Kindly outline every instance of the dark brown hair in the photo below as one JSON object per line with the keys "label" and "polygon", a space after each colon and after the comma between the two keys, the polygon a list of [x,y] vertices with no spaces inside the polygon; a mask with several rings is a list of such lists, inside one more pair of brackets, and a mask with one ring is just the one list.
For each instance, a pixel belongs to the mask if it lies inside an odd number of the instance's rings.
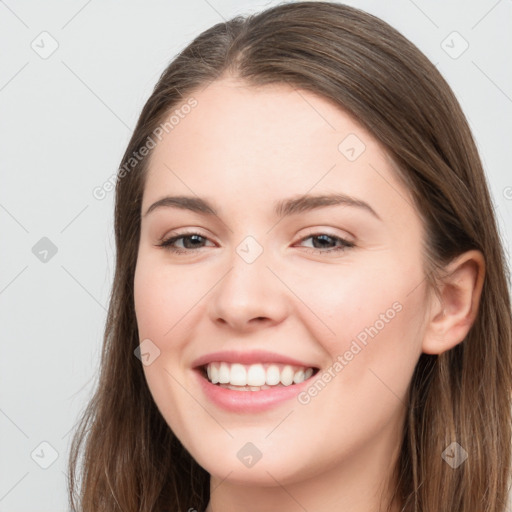
{"label": "dark brown hair", "polygon": [[[115,212],[116,267],[106,326],[98,385],[73,439],[69,464],[70,501],[73,510],[85,512],[179,511],[192,507],[202,512],[209,501],[209,475],[182,446],[158,411],[147,385],[141,363],[133,354],[139,342],[134,305],[134,278],[140,231],[140,213],[148,156],[133,164],[133,157],[174,108],[195,92],[220,77],[230,75],[250,85],[281,83],[318,94],[338,105],[365,126],[386,149],[396,168],[397,175],[411,192],[425,228],[424,251],[425,276],[434,291],[444,265],[466,250],[479,249],[486,260],[486,273],[478,315],[465,340],[440,356],[421,354],[411,382],[407,418],[404,425],[402,448],[395,468],[396,486],[395,497],[407,512],[504,512],[511,467],[511,435],[512,341],[509,275],[482,165],[465,117],[449,86],[432,63],[408,40],[382,20],[352,7],[328,2],[298,2],[282,4],[257,14],[220,23],[201,33],[165,69],[144,107],[122,161],[117,181]],[[454,471],[440,456],[451,441],[457,441],[469,454],[467,461]]]}

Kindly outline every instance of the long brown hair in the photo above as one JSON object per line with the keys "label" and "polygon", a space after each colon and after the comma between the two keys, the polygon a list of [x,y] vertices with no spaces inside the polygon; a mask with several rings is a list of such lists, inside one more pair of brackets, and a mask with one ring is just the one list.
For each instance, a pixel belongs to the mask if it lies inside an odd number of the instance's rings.
{"label": "long brown hair", "polygon": [[[282,4],[248,17],[239,16],[200,33],[166,68],[145,105],[120,165],[116,190],[115,217],[116,266],[104,338],[99,383],[74,435],[69,462],[69,494],[72,510],[87,512],[204,510],[209,500],[209,474],[191,457],[167,425],[151,397],[140,362],[133,354],[139,343],[134,306],[134,278],[140,231],[140,213],[148,156],[141,158],[139,152],[172,110],[215,79],[229,74],[251,85],[285,83],[330,99],[357,119],[386,148],[400,178],[409,188],[425,227],[424,254],[425,275],[433,290],[444,265],[457,255],[474,248],[482,252],[486,262],[486,274],[477,318],[463,343],[440,355],[421,354],[411,382],[407,418],[404,424],[401,451],[395,469],[395,496],[405,512],[504,512],[511,467],[512,324],[508,270],[481,161],[465,117],[451,89],[432,63],[408,40],[382,20],[357,9],[330,2],[299,2]],[[470,454],[464,464],[453,470],[440,455],[455,440]]]}

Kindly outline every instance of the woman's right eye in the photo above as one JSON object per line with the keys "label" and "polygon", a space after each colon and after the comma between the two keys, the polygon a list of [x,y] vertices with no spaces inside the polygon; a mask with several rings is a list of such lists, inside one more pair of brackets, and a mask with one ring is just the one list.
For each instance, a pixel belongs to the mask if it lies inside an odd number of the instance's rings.
{"label": "woman's right eye", "polygon": [[[197,247],[198,243],[197,242],[201,243],[201,239],[207,241],[207,238],[197,233],[181,233],[164,240],[158,245],[165,248],[167,250],[178,254],[189,253],[196,250],[201,247]],[[186,240],[193,241],[192,246],[193,247],[187,248],[185,243],[185,248],[180,248],[173,245],[179,240]]]}

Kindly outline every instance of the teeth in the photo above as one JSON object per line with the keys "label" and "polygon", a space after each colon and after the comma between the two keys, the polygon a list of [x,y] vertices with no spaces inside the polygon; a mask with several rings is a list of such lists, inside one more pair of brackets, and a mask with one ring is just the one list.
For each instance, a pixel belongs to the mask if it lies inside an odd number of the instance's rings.
{"label": "teeth", "polygon": [[230,370],[229,366],[225,363],[221,363],[219,369],[218,375],[218,379],[219,383],[224,384],[229,383],[230,381]]}
{"label": "teeth", "polygon": [[305,377],[305,373],[304,370],[300,370],[296,372],[295,373],[293,377],[293,382],[296,384],[301,382],[305,380],[304,375]]}
{"label": "teeth", "polygon": [[283,369],[281,373],[281,382],[284,386],[288,386],[292,384],[293,382],[294,376],[294,372],[292,367],[287,365]]}
{"label": "teeth", "polygon": [[278,366],[276,365],[271,365],[267,368],[266,375],[266,384],[269,385],[276,385],[280,383],[280,370]]}
{"label": "teeth", "polygon": [[247,372],[244,366],[236,363],[231,365],[230,377],[229,381],[231,385],[244,386],[248,384],[247,379]]}
{"label": "teeth", "polygon": [[266,372],[261,364],[256,364],[250,366],[247,372],[247,384],[251,386],[261,386],[266,384]]}
{"label": "teeth", "polygon": [[267,389],[271,386],[288,386],[292,384],[298,384],[311,377],[313,373],[313,368],[297,367],[289,365],[273,364],[262,364],[244,365],[237,363],[216,362],[206,365],[208,380],[214,384],[220,384],[227,388],[232,389],[233,385],[248,391],[257,391],[261,389]]}

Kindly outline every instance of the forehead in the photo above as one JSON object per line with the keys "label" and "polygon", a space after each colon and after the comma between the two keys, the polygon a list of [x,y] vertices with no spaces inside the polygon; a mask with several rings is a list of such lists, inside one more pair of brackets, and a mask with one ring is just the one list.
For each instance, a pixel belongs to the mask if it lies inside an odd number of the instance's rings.
{"label": "forehead", "polygon": [[[368,143],[377,146],[377,142],[357,121],[332,101],[315,93],[280,83],[256,87],[234,79],[223,79],[212,83],[190,95],[198,103],[188,114],[181,116],[179,122],[171,130],[176,147],[185,141],[203,149],[209,149],[213,146],[228,154],[245,152],[250,155],[260,153],[259,148],[266,150],[273,148],[273,156],[278,156],[280,152],[287,153],[289,160],[294,154],[311,153],[316,147],[320,151],[329,148],[338,151],[337,144],[342,134],[355,132]],[[171,136],[167,141],[172,144]]]}
{"label": "forehead", "polygon": [[[390,162],[381,145],[361,124],[341,108],[322,96],[284,84],[274,84],[256,87],[229,78],[214,82],[184,98],[181,106],[193,98],[197,105],[176,118],[180,121],[164,134],[151,153],[144,195],[143,208],[166,193],[194,194],[205,196],[221,193],[226,195],[221,200],[235,201],[235,193],[244,200],[279,198],[293,194],[334,191],[364,196],[366,201],[372,201],[372,196],[390,192],[398,198],[396,188],[400,186],[392,172]],[[386,182],[394,183],[393,188],[385,187]],[[173,110],[180,109],[178,104]]]}

